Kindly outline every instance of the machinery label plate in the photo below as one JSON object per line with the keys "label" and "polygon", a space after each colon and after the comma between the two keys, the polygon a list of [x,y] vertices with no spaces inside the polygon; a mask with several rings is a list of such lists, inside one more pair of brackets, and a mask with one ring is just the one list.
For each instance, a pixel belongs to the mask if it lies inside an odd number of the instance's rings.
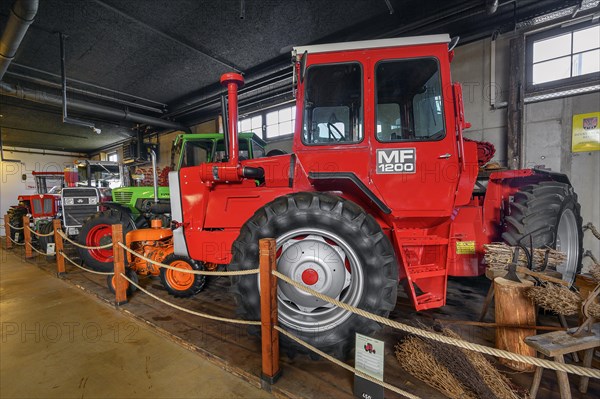
{"label": "machinery label plate", "polygon": [[475,254],[475,241],[457,241],[456,244],[456,254],[462,255],[466,255]]}
{"label": "machinery label plate", "polygon": [[377,149],[377,174],[392,174],[407,173],[409,174],[416,173],[416,148],[402,148],[398,149]]}

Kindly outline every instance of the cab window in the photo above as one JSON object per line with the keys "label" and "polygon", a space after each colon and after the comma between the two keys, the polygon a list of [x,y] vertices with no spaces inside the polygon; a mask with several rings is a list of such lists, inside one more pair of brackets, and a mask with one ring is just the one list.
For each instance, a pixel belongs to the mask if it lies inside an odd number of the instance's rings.
{"label": "cab window", "polygon": [[351,63],[320,65],[311,66],[307,71],[306,80],[302,140],[304,144],[313,145],[344,144],[354,143],[362,141],[363,136],[362,97],[362,70],[359,63],[353,62]]}
{"label": "cab window", "polygon": [[432,58],[397,60],[379,62],[376,67],[376,136],[379,141],[387,142],[404,141],[430,141],[442,139],[445,135],[441,83],[438,62]]}
{"label": "cab window", "polygon": [[199,165],[203,163],[209,162],[213,148],[213,140],[195,140],[193,141],[186,141],[183,146],[182,153],[182,160],[181,167],[186,167]]}

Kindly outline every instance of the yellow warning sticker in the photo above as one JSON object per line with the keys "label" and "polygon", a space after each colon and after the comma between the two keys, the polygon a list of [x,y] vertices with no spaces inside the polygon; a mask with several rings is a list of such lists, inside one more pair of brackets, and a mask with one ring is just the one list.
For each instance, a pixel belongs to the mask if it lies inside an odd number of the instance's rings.
{"label": "yellow warning sticker", "polygon": [[475,241],[457,241],[456,244],[456,253],[460,255],[464,255],[475,254]]}

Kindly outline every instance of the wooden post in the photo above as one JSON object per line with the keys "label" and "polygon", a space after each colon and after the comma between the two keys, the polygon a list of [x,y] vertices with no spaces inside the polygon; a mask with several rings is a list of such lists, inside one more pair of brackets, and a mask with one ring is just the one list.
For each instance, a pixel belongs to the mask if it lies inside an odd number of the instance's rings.
{"label": "wooden post", "polygon": [[62,228],[60,219],[54,219],[53,222],[54,235],[55,249],[57,269],[57,276],[61,277],[66,274],[65,265],[65,260],[63,254],[64,245],[62,236],[58,233]]}
{"label": "wooden post", "polygon": [[[525,280],[521,282],[517,282],[500,277],[494,278],[495,304],[495,311],[496,323],[500,324],[526,326],[532,326],[532,329],[518,328],[496,328],[496,348],[506,350],[514,353],[536,357],[536,350],[523,341],[526,337],[536,335],[536,315],[534,303],[525,295],[526,290],[533,285],[533,281]],[[515,370],[522,371],[531,372],[535,370],[535,366],[502,358],[498,360],[506,366]]]}
{"label": "wooden post", "polygon": [[270,386],[275,383],[282,373],[279,366],[279,338],[278,331],[273,328],[277,323],[278,316],[277,309],[277,279],[271,272],[276,269],[276,244],[274,239],[267,238],[259,240],[260,260],[260,287],[261,309],[261,329],[262,351],[262,366],[261,385],[263,389],[270,391]]}
{"label": "wooden post", "polygon": [[23,231],[24,235],[25,251],[25,258],[32,258],[33,256],[33,251],[31,245],[31,233],[29,229],[29,226],[30,220],[29,216],[23,216]]}
{"label": "wooden post", "polygon": [[5,231],[6,243],[6,248],[8,249],[12,248],[11,233],[11,232],[8,213],[7,213],[4,218]]}
{"label": "wooden post", "polygon": [[127,297],[126,293],[128,282],[120,275],[125,273],[124,250],[119,245],[119,243],[123,242],[123,233],[121,224],[114,224],[112,228],[113,254],[114,270],[113,282],[115,290],[115,305],[119,306],[127,303]]}

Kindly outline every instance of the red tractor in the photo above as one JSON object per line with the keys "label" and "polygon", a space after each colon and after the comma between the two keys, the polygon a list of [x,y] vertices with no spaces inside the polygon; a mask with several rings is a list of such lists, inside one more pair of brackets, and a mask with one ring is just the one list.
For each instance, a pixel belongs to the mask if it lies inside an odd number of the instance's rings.
{"label": "red tractor", "polygon": [[[29,214],[35,231],[44,234],[51,232],[53,228],[52,221],[60,211],[60,203],[61,197],[60,193],[64,185],[64,176],[63,172],[51,172],[33,171],[32,174],[35,180],[36,194],[26,194],[18,196],[18,205],[12,206],[8,213],[9,221],[11,225],[17,228],[23,227],[23,216]],[[33,237],[38,241],[42,251],[46,252],[48,243],[53,242],[53,237]],[[13,240],[20,242],[24,242],[24,235],[21,231],[11,228],[10,235]]]}
{"label": "red tractor", "polygon": [[[237,156],[237,89],[244,84],[242,76],[232,73],[224,74],[220,82],[228,87],[228,160],[220,163],[208,163],[171,172],[170,181],[174,254],[208,264],[229,264],[229,270],[254,269],[258,264],[260,238],[271,237],[277,241],[277,269],[291,278],[333,298],[387,318],[396,304],[398,282],[402,282],[417,311],[445,306],[448,276],[477,276],[483,274],[483,244],[501,240],[526,248],[551,246],[567,253],[567,261],[558,270],[569,283],[580,269],[582,250],[582,228],[578,199],[566,175],[542,170],[513,170],[493,173],[484,183],[478,181],[477,142],[463,140],[463,129],[470,127],[464,118],[461,86],[451,81],[450,66],[453,44],[447,34],[415,37],[299,47],[293,51],[297,89],[295,134],[293,140],[293,153],[242,161]],[[370,334],[379,327],[376,323],[336,307],[281,282],[278,287],[280,325],[311,344],[342,359],[352,349],[355,333]],[[246,319],[260,319],[259,278],[255,276],[233,277],[232,287],[241,313]],[[282,343],[289,354],[301,349],[287,339]]]}

